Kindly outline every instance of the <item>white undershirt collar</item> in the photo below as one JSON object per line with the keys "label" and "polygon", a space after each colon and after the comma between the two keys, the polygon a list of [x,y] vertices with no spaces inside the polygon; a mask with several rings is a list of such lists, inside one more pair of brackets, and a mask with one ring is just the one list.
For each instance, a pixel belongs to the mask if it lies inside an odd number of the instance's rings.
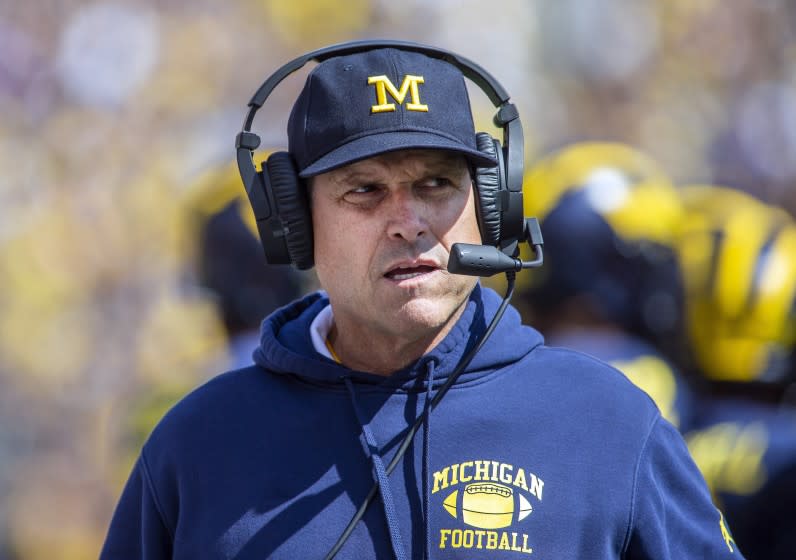
{"label": "white undershirt collar", "polygon": [[329,303],[319,312],[313,320],[310,326],[310,334],[312,343],[315,350],[323,356],[335,361],[335,359],[331,354],[326,344],[326,341],[334,323],[334,318],[332,308]]}

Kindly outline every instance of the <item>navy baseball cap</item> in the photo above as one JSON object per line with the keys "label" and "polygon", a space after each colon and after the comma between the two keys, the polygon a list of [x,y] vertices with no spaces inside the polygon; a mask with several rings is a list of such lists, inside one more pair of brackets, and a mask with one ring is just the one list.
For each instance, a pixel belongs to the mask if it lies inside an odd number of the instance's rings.
{"label": "navy baseball cap", "polygon": [[403,149],[440,149],[461,153],[476,167],[494,167],[498,161],[477,149],[470,104],[463,73],[450,63],[415,52],[386,48],[332,58],[322,62],[313,69],[292,109],[288,123],[288,148],[296,163],[300,176],[306,178],[376,155]]}

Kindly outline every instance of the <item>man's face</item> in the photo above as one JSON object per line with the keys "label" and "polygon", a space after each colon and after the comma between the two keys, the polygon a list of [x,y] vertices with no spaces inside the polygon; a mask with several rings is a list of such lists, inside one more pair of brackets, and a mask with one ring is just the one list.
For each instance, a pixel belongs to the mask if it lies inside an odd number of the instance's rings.
{"label": "man's face", "polygon": [[315,264],[321,285],[329,294],[340,333],[365,333],[394,337],[406,341],[444,335],[457,317],[476,282],[474,277],[449,274],[446,269],[452,243],[481,243],[475,211],[472,184],[465,158],[442,151],[405,150],[374,157],[316,176],[313,181],[311,202],[314,233]]}

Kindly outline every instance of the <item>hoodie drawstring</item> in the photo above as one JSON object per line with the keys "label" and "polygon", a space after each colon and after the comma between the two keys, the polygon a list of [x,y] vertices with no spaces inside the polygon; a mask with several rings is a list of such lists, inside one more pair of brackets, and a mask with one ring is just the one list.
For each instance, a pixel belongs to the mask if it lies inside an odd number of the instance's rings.
{"label": "hoodie drawstring", "polygon": [[396,560],[405,560],[406,556],[399,530],[399,520],[395,508],[391,488],[384,464],[379,453],[375,438],[369,424],[365,422],[356,401],[356,395],[351,380],[345,375],[344,379],[357,420],[360,425],[364,439],[363,446],[368,457],[371,461],[383,503],[383,507],[387,523],[393,550]]}
{"label": "hoodie drawstring", "polygon": [[430,560],[431,541],[430,518],[430,434],[431,427],[430,424],[431,415],[432,391],[434,379],[435,361],[430,359],[427,363],[427,387],[423,413],[424,417],[423,460],[422,466],[423,490],[423,505],[425,551],[425,556],[426,560]]}
{"label": "hoodie drawstring", "polygon": [[[407,431],[397,450],[385,470],[378,454],[369,452],[369,446],[376,450],[375,441],[370,431],[362,421],[355,402],[353,386],[347,376],[340,376],[345,381],[366,440],[370,432],[370,440],[374,442],[366,447],[369,456],[379,458],[378,462],[373,459],[375,472],[377,479],[362,503],[325,558],[331,560],[340,550],[352,533],[358,522],[363,518],[368,507],[377,495],[381,494],[385,508],[390,507],[394,515],[391,494],[387,485],[387,471],[391,472],[402,459],[412,443],[418,429],[425,424],[425,437],[429,438],[430,423],[428,416],[436,407],[485,344],[495,330],[509,305],[514,289],[514,273],[506,273],[508,285],[505,295],[497,310],[481,336],[477,335],[478,330],[471,329],[472,347],[469,342],[465,353],[430,400],[425,400],[428,408],[424,414],[419,415]],[[398,523],[387,514],[390,526],[391,538],[396,557],[403,558],[404,553],[402,548],[396,547],[395,542],[399,540],[393,526]],[[477,302],[475,315],[473,321],[482,322],[483,303]],[[427,475],[430,463],[427,446],[428,442],[424,442],[424,463]],[[535,247],[541,254],[541,246]],[[377,467],[381,464],[382,473]],[[424,485],[429,486],[427,479]],[[429,369],[428,374],[434,374]]]}

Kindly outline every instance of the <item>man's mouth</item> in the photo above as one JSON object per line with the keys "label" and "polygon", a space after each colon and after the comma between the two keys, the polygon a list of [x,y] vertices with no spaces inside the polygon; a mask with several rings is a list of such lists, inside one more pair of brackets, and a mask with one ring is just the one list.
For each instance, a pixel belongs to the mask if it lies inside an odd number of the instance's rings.
{"label": "man's mouth", "polygon": [[410,279],[430,273],[438,269],[436,267],[424,265],[409,267],[397,267],[387,272],[384,276],[390,280],[399,281]]}

